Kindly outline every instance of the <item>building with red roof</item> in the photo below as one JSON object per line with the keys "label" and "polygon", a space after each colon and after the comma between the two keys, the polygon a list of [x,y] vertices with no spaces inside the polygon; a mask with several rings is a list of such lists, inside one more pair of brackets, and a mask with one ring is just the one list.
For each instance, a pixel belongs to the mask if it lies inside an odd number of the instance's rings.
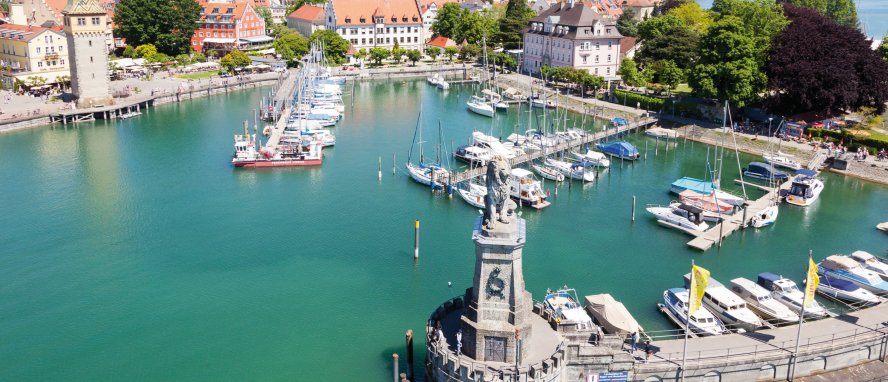
{"label": "building with red roof", "polygon": [[420,12],[422,16],[424,34],[427,38],[433,36],[430,27],[435,20],[439,11],[448,3],[459,3],[459,0],[419,0]]}
{"label": "building with red roof", "polygon": [[288,28],[296,30],[299,33],[307,37],[317,30],[325,28],[326,19],[324,7],[306,4],[287,16],[287,21],[286,21]]}
{"label": "building with red roof", "polygon": [[11,89],[17,80],[29,87],[38,86],[43,86],[59,82],[59,77],[70,77],[66,37],[59,26],[48,28],[37,26],[10,24],[1,24],[0,29],[0,71],[0,78],[5,88]]}
{"label": "building with red roof", "polygon": [[422,49],[426,37],[418,3],[414,0],[328,0],[325,11],[327,29],[335,31],[357,49],[368,49],[376,47],[392,49],[396,43],[403,49]]}
{"label": "building with red roof", "polygon": [[191,48],[198,52],[211,49],[221,54],[234,50],[247,50],[267,47],[273,39],[266,35],[266,27],[264,18],[258,13],[252,4],[254,0],[198,0],[201,7],[200,17],[197,22],[198,26],[191,39]]}

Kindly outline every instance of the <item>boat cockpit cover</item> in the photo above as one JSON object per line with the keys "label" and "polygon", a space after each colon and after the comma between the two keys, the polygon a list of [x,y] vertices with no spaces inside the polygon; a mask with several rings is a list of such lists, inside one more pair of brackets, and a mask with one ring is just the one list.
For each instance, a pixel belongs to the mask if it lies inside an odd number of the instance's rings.
{"label": "boat cockpit cover", "polygon": [[844,256],[836,255],[832,255],[823,260],[823,266],[828,268],[835,269],[852,269],[858,267],[859,265],[857,262],[850,258]]}
{"label": "boat cockpit cover", "polygon": [[804,169],[799,169],[801,170],[797,170],[796,173],[798,175],[802,175],[808,177],[815,177],[817,174],[817,172],[812,170]]}
{"label": "boat cockpit cover", "polygon": [[596,317],[605,328],[612,332],[619,331],[630,333],[637,331],[643,331],[643,329],[628,311],[623,304],[617,301],[609,294],[600,294],[596,295],[590,295],[585,297],[587,307],[591,310],[592,315]]}
{"label": "boat cockpit cover", "polygon": [[700,214],[704,211],[702,209],[694,206],[688,205],[683,203],[679,205],[679,208],[689,212],[693,214]]}

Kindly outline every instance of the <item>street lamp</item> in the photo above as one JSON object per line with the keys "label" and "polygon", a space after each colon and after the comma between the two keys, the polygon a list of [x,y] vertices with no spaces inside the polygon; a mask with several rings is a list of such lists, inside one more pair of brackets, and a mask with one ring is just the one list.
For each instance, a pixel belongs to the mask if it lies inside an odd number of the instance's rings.
{"label": "street lamp", "polygon": [[771,123],[773,119],[773,117],[769,117],[768,120],[769,121],[768,140],[770,140],[771,134]]}

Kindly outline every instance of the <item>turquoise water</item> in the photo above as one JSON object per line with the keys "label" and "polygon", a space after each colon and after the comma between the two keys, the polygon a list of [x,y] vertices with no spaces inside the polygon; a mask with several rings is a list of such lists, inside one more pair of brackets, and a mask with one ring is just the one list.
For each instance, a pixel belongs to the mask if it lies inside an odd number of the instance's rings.
{"label": "turquoise water", "polygon": [[[445,94],[420,81],[360,83],[356,87],[354,105],[336,131],[337,146],[327,151],[323,168],[248,170],[231,168],[232,136],[262,95],[258,90],[157,107],[138,118],[116,122],[47,127],[0,135],[0,310],[0,381],[94,380],[390,380],[392,352],[404,353],[403,332],[412,327],[421,339],[426,317],[437,305],[471,285],[474,257],[470,231],[477,211],[455,196],[452,201],[412,182],[401,170],[391,174],[391,154],[402,164],[410,147],[417,114],[422,103],[426,154],[433,153],[440,119],[445,142],[466,140],[473,128],[488,130],[491,120],[465,112],[464,103],[470,93],[456,87]],[[808,248],[818,257],[859,249],[884,254],[888,237],[872,228],[887,217],[888,188],[828,174],[822,199],[810,209],[783,207],[775,227],[733,235],[722,248],[699,253],[684,246],[689,237],[660,227],[641,209],[645,204],[669,202],[668,184],[680,176],[704,176],[707,146],[683,142],[668,152],[644,136],[630,137],[642,151],[648,142],[648,160],[615,168],[593,185],[560,186],[554,205],[543,211],[523,210],[529,237],[524,256],[527,287],[538,299],[546,289],[568,284],[583,294],[611,292],[650,330],[672,328],[653,308],[664,289],[679,285],[693,258],[722,281],[770,270],[800,279]],[[421,219],[420,260],[412,260],[413,219]],[[514,111],[498,122],[507,130],[527,117]],[[725,179],[734,179],[737,164],[726,160]],[[639,198],[635,224],[630,222],[631,196]],[[377,158],[383,159],[383,180],[377,180]],[[422,342],[418,342],[416,368],[422,367]]]}

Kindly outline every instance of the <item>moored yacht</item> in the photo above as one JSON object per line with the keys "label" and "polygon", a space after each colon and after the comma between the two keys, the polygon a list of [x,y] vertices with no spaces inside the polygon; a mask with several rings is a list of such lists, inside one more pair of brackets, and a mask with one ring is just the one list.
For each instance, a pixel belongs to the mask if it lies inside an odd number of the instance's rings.
{"label": "moored yacht", "polygon": [[[760,318],[750,310],[744,300],[735,294],[715,279],[710,277],[707,286],[704,291],[702,303],[728,327],[740,331],[754,331],[765,325]],[[686,286],[690,285],[690,273],[684,276]]]}
{"label": "moored yacht", "polygon": [[487,102],[484,98],[477,96],[472,96],[470,100],[466,103],[468,110],[480,115],[488,117],[493,117],[495,112],[494,108],[491,103]]}
{"label": "moored yacht", "polygon": [[817,200],[824,187],[824,182],[816,177],[817,173],[811,170],[799,170],[793,179],[789,190],[785,198],[786,203],[802,206],[809,206]]}
{"label": "moored yacht", "polygon": [[850,257],[862,265],[861,266],[879,275],[884,280],[888,281],[888,263],[884,262],[877,257],[865,251],[858,250],[850,254]]}
{"label": "moored yacht", "polygon": [[485,209],[485,198],[487,194],[487,188],[484,186],[470,181],[463,183],[463,186],[457,188],[457,191],[464,201],[477,208]]}
{"label": "moored yacht", "polygon": [[428,164],[422,163],[419,165],[415,165],[411,163],[407,163],[406,166],[409,174],[415,181],[421,184],[435,188],[443,188],[449,181],[450,172],[436,164]]}
{"label": "moored yacht", "polygon": [[[772,273],[764,272],[758,275],[757,283],[765,289],[770,291],[772,298],[785,305],[797,314],[801,314],[802,306],[804,299],[804,293],[798,289],[797,285],[793,281]],[[804,319],[819,319],[828,317],[831,314],[814,299],[804,309]]]}
{"label": "moored yacht", "polygon": [[662,221],[676,225],[689,230],[704,231],[710,227],[703,221],[701,209],[683,204],[676,206],[659,206],[653,205],[646,208],[648,212],[655,216],[658,221]]}
{"label": "moored yacht", "polygon": [[705,211],[725,215],[733,212],[733,206],[723,201],[718,200],[715,194],[704,195],[688,189],[679,193],[679,201],[685,204],[697,207]]}
{"label": "moored yacht", "polygon": [[236,167],[273,167],[306,166],[321,165],[323,156],[321,144],[310,140],[306,145],[302,142],[292,145],[281,145],[275,148],[268,147],[264,147],[257,151],[254,146],[255,144],[254,138],[247,134],[243,135],[235,135],[235,152],[231,162]]}
{"label": "moored yacht", "polygon": [[849,281],[828,276],[822,276],[817,288],[817,292],[827,296],[857,304],[864,305],[874,305],[880,303],[879,297]]}
{"label": "moored yacht", "polygon": [[578,330],[590,330],[595,327],[591,318],[578,302],[578,298],[575,290],[566,286],[556,291],[548,290],[544,298],[544,303],[545,309],[551,313],[558,321],[558,325],[575,325]]}
{"label": "moored yacht", "polygon": [[876,294],[881,295],[888,294],[888,281],[883,280],[878,274],[865,268],[857,261],[847,256],[837,255],[831,255],[818,264],[818,272],[824,275],[839,279],[846,280],[855,284]]}
{"label": "moored yacht", "polygon": [[692,315],[688,323],[688,311],[689,293],[687,289],[683,288],[671,288],[663,292],[663,304],[659,304],[661,309],[667,310],[669,316],[679,327],[683,328],[687,325],[690,331],[698,335],[705,336],[709,336],[720,335],[727,332],[722,322],[709,311],[706,307],[702,306]]}
{"label": "moored yacht", "polygon": [[595,146],[604,153],[611,156],[627,160],[635,160],[639,158],[639,152],[635,146],[625,141],[617,141],[619,142],[600,143]]}
{"label": "moored yacht", "polygon": [[572,163],[563,161],[556,160],[548,157],[545,161],[546,165],[557,170],[567,178],[587,182],[594,182],[595,178],[595,174],[594,171],[589,171],[583,166],[577,162]]}
{"label": "moored yacht", "polygon": [[499,139],[477,131],[472,134],[473,141],[477,145],[488,149],[493,156],[499,155],[504,159],[508,160],[524,154],[523,150],[517,147],[504,145]]}
{"label": "moored yacht", "polygon": [[761,317],[778,324],[799,322],[798,314],[794,313],[790,308],[773,299],[769,291],[752,281],[745,278],[736,278],[731,281],[731,290],[741,298],[746,301],[747,307]]}
{"label": "moored yacht", "polygon": [[521,203],[537,209],[548,207],[551,203],[546,200],[546,195],[539,181],[535,179],[532,172],[521,168],[512,168],[509,180],[509,188],[511,197]]}
{"label": "moored yacht", "polygon": [[564,181],[565,177],[561,172],[554,168],[540,163],[535,162],[531,162],[531,166],[542,178],[551,180],[559,182]]}
{"label": "moored yacht", "polygon": [[585,165],[587,164],[592,166],[605,167],[610,167],[610,160],[603,153],[592,150],[587,150],[586,153],[572,152],[571,153],[576,159],[580,161]]}
{"label": "moored yacht", "polygon": [[756,228],[761,228],[773,224],[776,220],[779,214],[779,209],[777,205],[771,205],[759,211],[752,217],[751,221],[751,225]]}
{"label": "moored yacht", "polygon": [[799,170],[802,168],[801,164],[790,155],[778,151],[776,154],[768,154],[762,155],[766,162],[775,166],[782,167],[794,170]]}
{"label": "moored yacht", "polygon": [[483,166],[487,164],[492,158],[492,157],[488,149],[472,145],[460,145],[454,154],[456,158],[469,164]]}

